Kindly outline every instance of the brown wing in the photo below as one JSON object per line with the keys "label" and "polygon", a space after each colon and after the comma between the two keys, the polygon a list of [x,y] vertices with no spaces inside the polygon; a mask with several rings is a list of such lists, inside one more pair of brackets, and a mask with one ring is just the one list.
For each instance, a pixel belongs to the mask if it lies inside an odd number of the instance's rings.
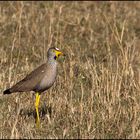
{"label": "brown wing", "polygon": [[29,74],[22,80],[20,81],[12,87],[10,88],[10,92],[19,92],[28,91],[32,91],[35,87],[40,81],[44,76],[47,65],[46,63],[44,64],[43,64]]}

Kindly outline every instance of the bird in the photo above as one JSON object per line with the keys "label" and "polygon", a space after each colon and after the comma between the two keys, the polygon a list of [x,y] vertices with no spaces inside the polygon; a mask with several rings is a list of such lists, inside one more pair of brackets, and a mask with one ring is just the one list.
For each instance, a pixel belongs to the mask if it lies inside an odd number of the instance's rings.
{"label": "bird", "polygon": [[30,73],[24,78],[20,81],[18,82],[10,88],[6,89],[3,93],[5,96],[5,94],[9,94],[17,92],[25,92],[34,91],[35,95],[35,102],[36,118],[36,126],[39,127],[40,125],[40,120],[38,108],[39,108],[40,97],[41,93],[42,93],[47,90],[53,85],[56,80],[57,72],[58,58],[61,56],[65,56],[63,52],[61,51],[56,47],[50,47],[47,52],[47,59],[46,63],[44,63],[38,67]]}

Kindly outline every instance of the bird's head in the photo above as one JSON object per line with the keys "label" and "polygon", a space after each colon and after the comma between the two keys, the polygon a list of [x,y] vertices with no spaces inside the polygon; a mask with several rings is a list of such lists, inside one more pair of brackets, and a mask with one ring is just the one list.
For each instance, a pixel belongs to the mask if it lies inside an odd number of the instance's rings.
{"label": "bird's head", "polygon": [[52,48],[49,48],[47,56],[49,57],[47,58],[54,58],[56,61],[59,57],[60,56],[64,55],[59,49],[55,47],[50,47]]}

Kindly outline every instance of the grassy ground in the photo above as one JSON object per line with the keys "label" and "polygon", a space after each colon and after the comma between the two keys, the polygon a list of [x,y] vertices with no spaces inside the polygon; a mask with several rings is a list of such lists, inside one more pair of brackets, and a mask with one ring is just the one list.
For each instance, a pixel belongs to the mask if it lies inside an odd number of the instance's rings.
{"label": "grassy ground", "polygon": [[[140,2],[0,2],[0,64],[0,138],[109,138],[140,138],[140,22],[140,17],[139,13],[140,9]],[[35,68],[46,61],[46,57],[47,49],[51,46],[56,46],[62,50],[66,55],[65,60],[60,62],[57,80],[53,87],[41,95],[40,109],[41,119],[41,125],[40,130],[36,128],[35,123],[34,94],[30,93],[17,93],[3,96],[3,90],[11,86],[15,83],[20,80]]]}

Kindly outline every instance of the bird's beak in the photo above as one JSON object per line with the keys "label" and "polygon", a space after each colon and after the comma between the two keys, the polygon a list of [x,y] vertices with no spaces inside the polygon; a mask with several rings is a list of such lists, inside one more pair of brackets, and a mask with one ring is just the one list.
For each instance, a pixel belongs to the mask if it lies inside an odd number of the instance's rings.
{"label": "bird's beak", "polygon": [[56,56],[57,58],[62,55],[65,55],[60,51],[55,50]]}

